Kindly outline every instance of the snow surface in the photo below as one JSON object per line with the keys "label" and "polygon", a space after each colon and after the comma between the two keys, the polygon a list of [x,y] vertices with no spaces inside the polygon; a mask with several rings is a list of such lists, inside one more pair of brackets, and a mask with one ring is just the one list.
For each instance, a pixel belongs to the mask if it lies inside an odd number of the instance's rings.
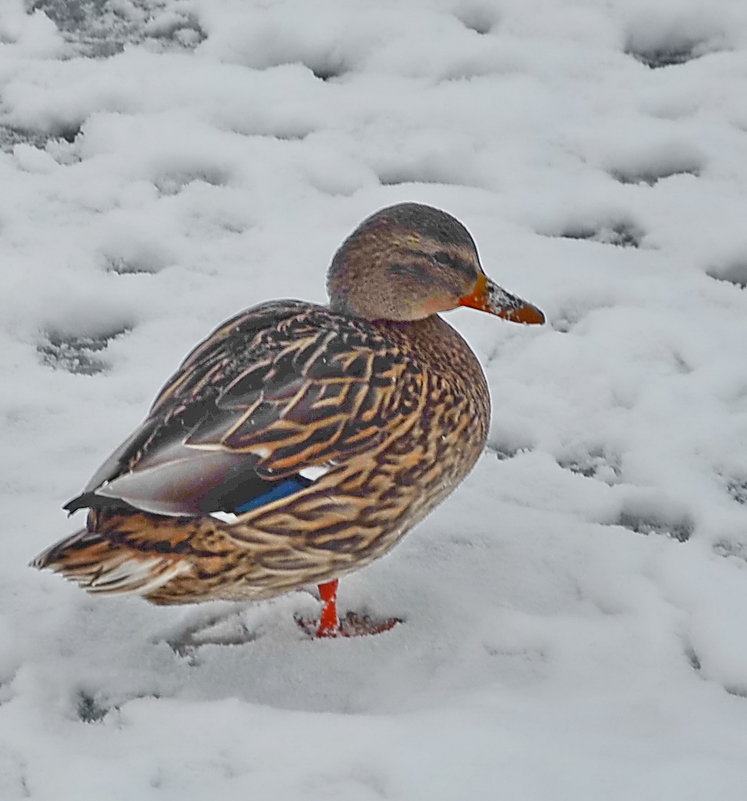
{"label": "snow surface", "polygon": [[[0,293],[3,553],[0,586],[0,800],[331,799],[744,800],[747,784],[747,5],[733,0],[408,0],[256,0],[3,0],[0,8]],[[309,641],[292,618],[319,610],[313,595],[299,592],[268,603],[160,609],[130,598],[94,599],[52,574],[33,573],[25,565],[40,549],[74,529],[59,509],[143,415],[156,390],[195,341],[236,310],[279,295],[324,301],[324,271],[334,249],[361,219],[383,205],[406,200],[430,203],[459,216],[475,236],[488,274],[546,310],[549,326],[526,329],[465,310],[450,315],[487,367],[494,406],[489,448],[464,486],[385,559],[342,582],[343,607],[406,620],[380,637]]]}

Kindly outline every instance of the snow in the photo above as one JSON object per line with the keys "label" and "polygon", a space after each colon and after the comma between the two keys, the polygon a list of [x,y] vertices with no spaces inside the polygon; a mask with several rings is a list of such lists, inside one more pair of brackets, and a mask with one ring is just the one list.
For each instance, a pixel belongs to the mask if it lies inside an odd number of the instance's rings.
{"label": "snow", "polygon": [[[3,548],[0,587],[0,798],[65,799],[450,799],[503,797],[522,801],[742,800],[747,782],[747,327],[747,9],[731,1],[412,0],[407,3],[214,0],[5,0],[0,10],[0,318]],[[526,329],[466,310],[450,314],[485,364],[494,402],[489,447],[465,484],[386,558],[342,581],[342,607],[405,621],[379,637],[312,642],[292,617],[319,614],[314,595],[298,592],[270,602],[161,609],[131,598],[92,598],[54,575],[29,571],[29,558],[74,528],[59,510],[141,418],[157,389],[196,341],[238,309],[278,296],[324,301],[324,271],[335,248],[360,220],[381,206],[407,200],[438,205],[463,220],[476,239],[486,271],[502,285],[544,308],[550,324]]]}

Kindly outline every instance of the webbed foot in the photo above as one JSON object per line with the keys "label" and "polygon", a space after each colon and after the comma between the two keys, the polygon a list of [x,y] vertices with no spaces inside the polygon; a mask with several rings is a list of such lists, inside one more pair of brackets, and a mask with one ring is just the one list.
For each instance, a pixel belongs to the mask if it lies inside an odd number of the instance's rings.
{"label": "webbed foot", "polygon": [[389,630],[402,621],[396,617],[384,620],[375,620],[368,616],[350,612],[340,619],[337,609],[337,598],[338,580],[334,580],[318,586],[322,603],[322,611],[319,621],[296,617],[296,622],[306,633],[315,638],[352,637],[378,634]]}

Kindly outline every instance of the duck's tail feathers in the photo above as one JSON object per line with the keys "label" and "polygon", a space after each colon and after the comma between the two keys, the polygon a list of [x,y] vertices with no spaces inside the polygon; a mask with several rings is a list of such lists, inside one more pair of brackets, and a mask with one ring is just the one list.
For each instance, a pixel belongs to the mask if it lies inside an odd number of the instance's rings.
{"label": "duck's tail feathers", "polygon": [[190,563],[176,553],[162,553],[134,548],[129,545],[114,541],[94,531],[83,529],[51,546],[36,557],[29,565],[41,569],[48,568],[63,575],[91,593],[125,594],[132,593],[146,596],[181,574],[191,569]]}

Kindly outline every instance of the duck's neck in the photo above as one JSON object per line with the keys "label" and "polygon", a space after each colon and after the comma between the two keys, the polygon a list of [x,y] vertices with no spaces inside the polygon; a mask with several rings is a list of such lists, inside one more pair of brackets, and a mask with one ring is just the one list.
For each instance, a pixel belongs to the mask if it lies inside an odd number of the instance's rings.
{"label": "duck's neck", "polygon": [[477,358],[463,337],[450,325],[438,315],[432,315],[424,319],[413,321],[391,321],[379,320],[372,323],[387,337],[400,343],[417,357],[428,371],[447,377],[463,392],[474,395],[477,403],[489,404],[488,388],[482,368]]}

